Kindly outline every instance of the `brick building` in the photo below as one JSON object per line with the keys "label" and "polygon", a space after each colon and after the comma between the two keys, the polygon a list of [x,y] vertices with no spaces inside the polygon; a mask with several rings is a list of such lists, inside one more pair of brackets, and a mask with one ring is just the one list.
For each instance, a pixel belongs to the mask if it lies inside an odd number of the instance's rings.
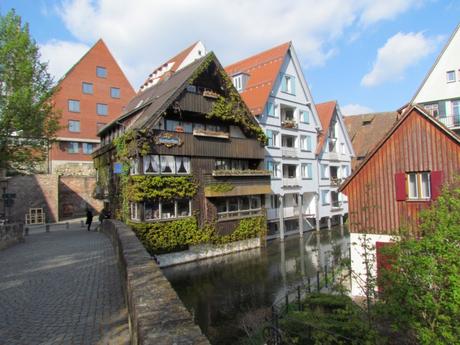
{"label": "brick building", "polygon": [[62,128],[57,134],[57,142],[52,145],[49,155],[49,172],[54,173],[69,167],[74,170],[77,166],[81,174],[92,170],[92,163],[91,154],[100,143],[97,133],[102,127],[116,119],[123,111],[124,107],[135,93],[125,75],[101,38],[94,45],[62,78],[58,84],[58,90],[53,99],[56,108],[62,112],[61,124]]}

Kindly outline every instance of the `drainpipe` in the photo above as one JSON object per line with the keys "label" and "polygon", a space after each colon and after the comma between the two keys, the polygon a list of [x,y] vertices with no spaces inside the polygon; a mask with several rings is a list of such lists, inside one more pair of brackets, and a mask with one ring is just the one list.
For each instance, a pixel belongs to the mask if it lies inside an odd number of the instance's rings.
{"label": "drainpipe", "polygon": [[299,217],[299,233],[302,238],[304,230],[303,223],[303,194],[299,193],[298,192],[298,197]]}
{"label": "drainpipe", "polygon": [[280,194],[279,199],[280,204],[279,211],[279,220],[280,236],[280,240],[283,241],[284,241],[284,196]]}

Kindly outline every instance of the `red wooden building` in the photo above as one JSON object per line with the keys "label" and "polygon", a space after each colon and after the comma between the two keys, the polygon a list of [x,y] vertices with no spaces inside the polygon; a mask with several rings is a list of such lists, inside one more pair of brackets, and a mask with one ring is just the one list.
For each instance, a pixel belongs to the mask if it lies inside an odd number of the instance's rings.
{"label": "red wooden building", "polygon": [[398,229],[404,226],[409,228],[414,234],[418,235],[418,218],[420,211],[430,206],[431,202],[437,198],[444,183],[454,180],[460,173],[460,138],[437,120],[426,113],[424,109],[417,106],[411,106],[402,112],[395,124],[342,185],[339,190],[348,196],[349,204],[349,221],[352,271],[356,274],[352,280],[352,295],[363,295],[363,283],[366,279],[362,245],[365,240],[369,246],[375,245],[377,253],[376,274],[378,265],[382,265],[379,249],[386,243],[391,242]]}

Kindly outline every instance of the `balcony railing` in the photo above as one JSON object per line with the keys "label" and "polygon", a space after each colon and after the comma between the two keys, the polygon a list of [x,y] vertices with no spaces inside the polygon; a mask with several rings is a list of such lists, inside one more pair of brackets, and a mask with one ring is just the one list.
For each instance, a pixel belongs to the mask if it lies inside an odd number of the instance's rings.
{"label": "balcony railing", "polygon": [[230,136],[228,132],[216,131],[207,130],[203,129],[194,129],[193,131],[193,135],[196,136],[209,137],[225,139],[229,139]]}
{"label": "balcony railing", "polygon": [[298,128],[298,125],[296,121],[295,120],[291,120],[285,119],[287,120],[282,120],[282,121],[281,125],[283,129],[284,128],[294,129]]}
{"label": "balcony railing", "polygon": [[437,117],[437,119],[447,127],[449,128],[460,127],[460,115],[453,115],[455,116],[451,116]]}
{"label": "balcony railing", "polygon": [[212,176],[217,177],[222,177],[241,176],[271,176],[271,172],[267,170],[258,170],[252,169],[236,170],[226,169],[224,170],[213,170],[212,175]]}
{"label": "balcony railing", "polygon": [[288,207],[284,207],[283,210],[283,214],[284,218],[292,217],[300,215],[299,214],[299,207],[297,206],[292,206]]}
{"label": "balcony railing", "polygon": [[333,211],[337,211],[342,210],[342,202],[340,201],[332,201],[331,204],[331,210]]}
{"label": "balcony railing", "polygon": [[300,182],[298,178],[283,178],[283,186],[288,187],[293,187],[300,186]]}
{"label": "balcony railing", "polygon": [[218,218],[218,220],[231,219],[243,218],[246,217],[258,215],[263,215],[265,211],[261,208],[257,209],[253,209],[243,210],[224,212],[220,213],[217,214]]}
{"label": "balcony railing", "polygon": [[294,148],[284,147],[282,147],[282,156],[284,157],[288,157],[297,158],[299,154],[299,153],[298,149]]}

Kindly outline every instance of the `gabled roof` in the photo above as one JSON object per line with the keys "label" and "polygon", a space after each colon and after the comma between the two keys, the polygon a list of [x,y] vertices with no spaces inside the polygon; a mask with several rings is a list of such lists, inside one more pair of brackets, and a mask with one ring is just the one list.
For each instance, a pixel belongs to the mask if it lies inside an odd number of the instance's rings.
{"label": "gabled roof", "polygon": [[258,115],[262,114],[269,97],[288,51],[291,46],[291,41],[275,47],[230,65],[225,68],[226,72],[231,76],[243,73],[249,74],[249,78],[245,88],[241,93],[243,99],[249,108],[253,115]]}
{"label": "gabled roof", "polygon": [[410,104],[414,104],[415,100],[433,72],[436,67],[444,54],[452,42],[457,33],[460,33],[460,24],[458,24],[456,28],[451,35],[449,39],[438,56],[437,57],[434,63],[428,72],[411,100]]}
{"label": "gabled roof", "polygon": [[[212,61],[223,73],[223,68],[217,59],[214,53],[210,52],[205,57],[198,59],[177,71],[168,78],[164,78],[154,85],[140,92],[134,97],[131,100],[126,107],[125,111],[117,120],[113,121],[102,129],[98,134],[100,136],[104,135],[107,131],[115,126],[122,126],[128,129],[140,129],[149,126],[157,121],[167,109],[174,102],[190,83],[196,72],[203,66],[208,66]],[[248,119],[253,123],[257,125],[257,122],[246,107]],[[241,105],[245,107],[244,101],[241,101]]]}
{"label": "gabled roof", "polygon": [[398,116],[398,112],[383,112],[379,113],[373,113],[349,116],[345,116],[344,120],[348,133],[350,139],[355,152],[355,158],[353,161],[352,168],[355,169],[358,163],[357,159],[366,157],[368,154],[392,127],[397,120]]}
{"label": "gabled roof", "polygon": [[[139,91],[141,91],[153,84],[157,79],[162,80],[168,72],[174,73],[181,68],[184,62],[190,55],[195,48],[199,46],[205,46],[199,41],[197,41],[161,65],[156,68],[150,73],[148,77],[140,87]],[[203,54],[206,52],[202,52]]]}
{"label": "gabled roof", "polygon": [[416,105],[412,105],[403,112],[400,117],[390,130],[378,143],[367,156],[364,160],[358,167],[342,184],[339,189],[339,191],[343,191],[344,189],[362,169],[367,163],[378,151],[393,134],[405,121],[410,115],[415,110],[419,116],[422,116],[435,126],[441,130],[444,134],[452,139],[460,145],[460,138],[455,133],[451,131],[435,118],[427,113],[424,108]]}
{"label": "gabled roof", "polygon": [[329,128],[336,108],[337,102],[335,101],[323,102],[325,103],[316,104],[316,108],[323,130],[318,136],[318,141],[316,149],[317,156],[321,151],[324,145],[327,136],[327,132]]}

